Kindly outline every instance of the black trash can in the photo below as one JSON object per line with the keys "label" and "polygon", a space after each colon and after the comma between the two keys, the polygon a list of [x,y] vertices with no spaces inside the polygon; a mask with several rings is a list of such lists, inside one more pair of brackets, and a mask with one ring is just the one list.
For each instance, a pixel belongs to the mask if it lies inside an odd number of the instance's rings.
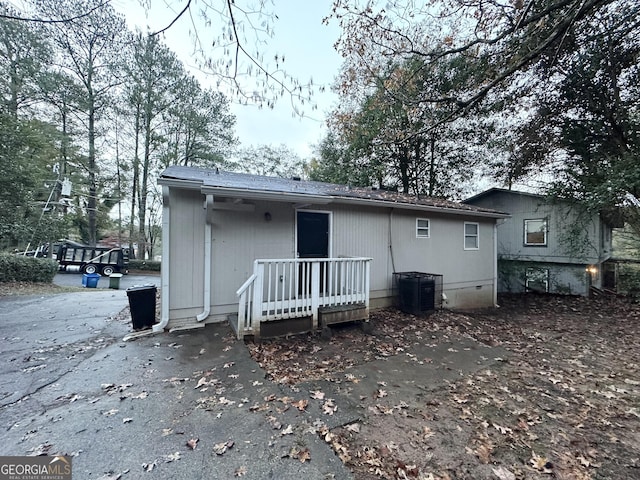
{"label": "black trash can", "polygon": [[127,293],[134,331],[136,330],[151,328],[155,324],[156,304],[156,292],[157,290],[155,285],[144,285],[131,287],[127,289]]}

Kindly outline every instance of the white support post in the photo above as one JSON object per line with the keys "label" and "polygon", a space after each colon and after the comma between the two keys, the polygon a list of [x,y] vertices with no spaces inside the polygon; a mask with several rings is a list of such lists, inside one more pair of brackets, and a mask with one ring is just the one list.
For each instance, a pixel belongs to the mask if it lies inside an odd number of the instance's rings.
{"label": "white support post", "polygon": [[259,263],[258,261],[254,261],[254,272],[256,276],[253,293],[253,303],[252,305],[253,309],[251,321],[251,327],[254,334],[259,334],[260,330],[260,324],[262,320],[263,293],[264,277],[264,264]]}
{"label": "white support post", "polygon": [[318,329],[318,312],[320,300],[320,262],[314,261],[311,265],[311,306],[313,318],[313,325],[314,329]]}
{"label": "white support post", "polygon": [[370,268],[371,260],[365,260],[364,263],[365,270],[364,279],[364,285],[365,305],[369,309],[370,295]]}

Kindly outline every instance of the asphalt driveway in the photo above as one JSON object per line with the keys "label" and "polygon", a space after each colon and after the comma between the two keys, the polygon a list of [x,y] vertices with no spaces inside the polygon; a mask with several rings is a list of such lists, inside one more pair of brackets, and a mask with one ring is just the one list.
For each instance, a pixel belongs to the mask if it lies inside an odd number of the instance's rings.
{"label": "asphalt driveway", "polygon": [[[357,392],[343,393],[336,386],[315,384],[292,386],[268,381],[263,370],[251,357],[245,343],[235,339],[228,325],[220,324],[188,332],[155,335],[124,342],[122,337],[131,332],[130,317],[121,313],[128,303],[125,290],[100,289],[44,296],[0,297],[0,408],[1,414],[0,455],[65,454],[73,456],[74,479],[146,478],[169,479],[227,479],[241,476],[250,479],[282,479],[302,477],[306,479],[353,478],[321,432],[362,419]],[[454,375],[485,368],[505,352],[488,352],[488,347],[470,343],[459,349],[466,355],[456,360]],[[352,371],[363,379],[359,387],[363,392],[377,389],[377,373],[386,368],[401,381],[407,367],[392,360],[362,366],[362,372]],[[424,366],[419,379],[433,388],[446,380],[435,367]],[[321,386],[326,396],[320,400],[315,393]],[[449,349],[442,349],[442,356],[450,355]]]}

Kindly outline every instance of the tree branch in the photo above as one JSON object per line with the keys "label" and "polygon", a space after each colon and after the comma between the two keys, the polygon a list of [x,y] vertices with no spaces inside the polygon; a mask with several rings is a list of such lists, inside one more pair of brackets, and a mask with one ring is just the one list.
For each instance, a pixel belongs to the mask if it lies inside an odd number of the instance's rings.
{"label": "tree branch", "polygon": [[110,3],[110,0],[105,0],[88,11],[77,16],[54,20],[55,19],[45,19],[30,17],[21,17],[13,15],[5,14],[0,13],[0,18],[11,20],[38,23],[52,24],[67,23],[90,16],[92,13]]}
{"label": "tree branch", "polygon": [[172,27],[190,8],[191,2],[193,0],[187,0],[187,4],[185,6],[178,14],[170,23],[170,24],[160,30],[157,31],[150,34],[150,36],[155,36],[165,32],[166,31]]}

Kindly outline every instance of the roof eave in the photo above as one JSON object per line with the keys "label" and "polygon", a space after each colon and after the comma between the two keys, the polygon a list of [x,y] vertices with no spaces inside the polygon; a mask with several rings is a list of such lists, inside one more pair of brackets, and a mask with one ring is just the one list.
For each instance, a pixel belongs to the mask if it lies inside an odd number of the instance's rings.
{"label": "roof eave", "polygon": [[389,208],[401,208],[401,209],[435,213],[447,213],[456,215],[487,218],[507,218],[511,215],[500,212],[486,212],[438,206],[434,206],[372,199],[351,198],[347,197],[303,194],[295,194],[284,192],[257,191],[251,190],[220,187],[201,186],[201,193],[206,194],[220,195],[231,198],[242,198],[248,200],[264,200],[297,202],[324,205],[332,203],[367,206],[375,206]]}
{"label": "roof eave", "polygon": [[205,185],[201,180],[188,180],[165,177],[161,177],[158,181],[159,185],[195,190],[205,195],[218,195],[230,198],[241,198],[247,200],[256,200],[301,203],[309,203],[317,205],[324,205],[332,203],[337,203],[350,205],[371,206],[409,210],[433,213],[444,213],[461,216],[498,219],[503,218],[508,218],[512,215],[501,212],[491,212],[477,211],[440,206],[409,203],[363,198],[354,198],[330,195],[314,195],[302,193],[279,192],[264,190],[264,191]]}

